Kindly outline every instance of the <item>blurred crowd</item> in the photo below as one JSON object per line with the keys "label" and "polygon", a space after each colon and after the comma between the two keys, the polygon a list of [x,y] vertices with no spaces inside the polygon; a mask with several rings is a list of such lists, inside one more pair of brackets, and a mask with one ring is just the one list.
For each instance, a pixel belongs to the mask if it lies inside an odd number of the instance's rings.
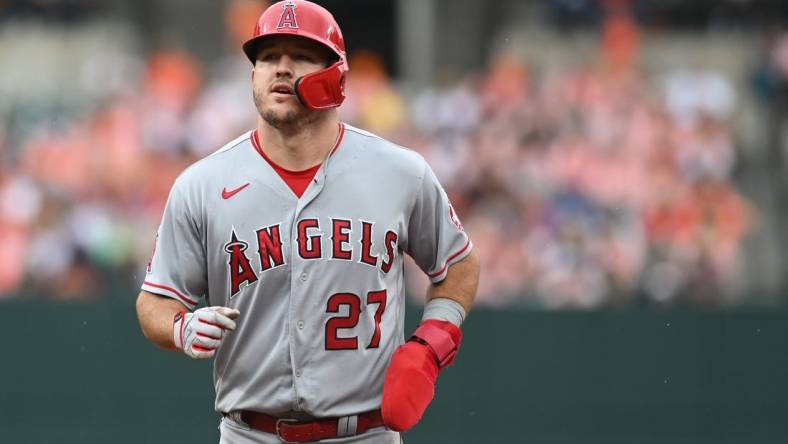
{"label": "blurred crowd", "polygon": [[[343,120],[421,152],[436,171],[483,260],[478,301],[489,306],[523,305],[554,308],[586,308],[632,304],[681,304],[717,306],[736,302],[742,295],[742,242],[754,224],[754,209],[735,188],[732,177],[737,158],[730,120],[738,97],[728,78],[717,72],[689,68],[658,79],[637,68],[637,32],[625,19],[611,21],[601,40],[599,56],[590,62],[543,73],[514,55],[504,53],[492,58],[484,69],[441,86],[413,91],[399,88],[375,53],[352,53],[347,102],[340,109]],[[131,83],[107,90],[94,110],[60,125],[43,125],[14,151],[0,138],[0,298],[33,295],[72,300],[97,299],[140,283],[170,186],[184,168],[255,125],[255,112],[250,92],[249,67],[239,51],[206,70],[185,52],[161,51],[134,62],[141,67]],[[421,292],[425,284],[416,273],[410,273],[412,292]]]}
{"label": "blurred crowd", "polygon": [[752,207],[734,188],[731,175],[736,155],[728,119],[734,101],[733,89],[716,73],[676,72],[659,88],[647,82],[638,71],[619,72],[603,67],[583,67],[536,78],[515,59],[505,58],[493,62],[481,79],[440,92],[423,92],[412,104],[412,119],[421,140],[416,142],[446,185],[481,255],[483,270],[479,298],[490,305],[523,304],[551,307],[592,307],[639,303],[715,306],[729,304],[741,296],[742,241],[752,225]]}

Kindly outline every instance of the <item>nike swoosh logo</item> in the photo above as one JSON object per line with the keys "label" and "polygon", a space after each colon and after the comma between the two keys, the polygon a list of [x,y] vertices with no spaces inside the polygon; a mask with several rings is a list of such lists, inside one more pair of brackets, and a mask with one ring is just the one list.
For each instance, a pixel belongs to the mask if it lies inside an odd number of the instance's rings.
{"label": "nike swoosh logo", "polygon": [[245,183],[247,184],[242,185],[239,187],[229,191],[225,188],[223,188],[222,193],[222,198],[226,200],[230,198],[250,185],[250,183]]}

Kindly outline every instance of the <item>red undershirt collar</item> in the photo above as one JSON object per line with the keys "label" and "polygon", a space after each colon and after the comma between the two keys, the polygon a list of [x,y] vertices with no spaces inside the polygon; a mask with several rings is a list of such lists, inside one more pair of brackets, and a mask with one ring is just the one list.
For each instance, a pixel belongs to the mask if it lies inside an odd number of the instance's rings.
{"label": "red undershirt collar", "polygon": [[[282,167],[269,158],[261,147],[258,131],[256,128],[251,135],[252,143],[256,151],[266,160],[293,192],[296,196],[301,197],[323,163],[321,163],[307,169],[299,171],[293,171]],[[333,155],[339,147],[343,138],[345,129],[344,124],[340,123],[340,132],[335,145],[329,154],[329,157]]]}

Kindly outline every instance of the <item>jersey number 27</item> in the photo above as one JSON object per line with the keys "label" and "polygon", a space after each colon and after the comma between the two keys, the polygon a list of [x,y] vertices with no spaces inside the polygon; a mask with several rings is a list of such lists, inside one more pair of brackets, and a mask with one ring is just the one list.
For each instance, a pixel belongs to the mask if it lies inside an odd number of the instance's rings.
{"label": "jersey number 27", "polygon": [[[327,313],[339,313],[341,306],[349,306],[348,314],[344,316],[333,316],[327,322],[325,328],[325,350],[358,350],[358,336],[338,338],[337,330],[341,329],[354,328],[358,324],[361,311],[361,299],[358,295],[351,293],[336,293],[329,298],[327,304]],[[380,326],[382,315],[386,308],[387,292],[382,290],[368,292],[366,305],[377,304],[374,318],[375,324],[373,334],[369,343],[366,348],[378,348],[381,334]]]}

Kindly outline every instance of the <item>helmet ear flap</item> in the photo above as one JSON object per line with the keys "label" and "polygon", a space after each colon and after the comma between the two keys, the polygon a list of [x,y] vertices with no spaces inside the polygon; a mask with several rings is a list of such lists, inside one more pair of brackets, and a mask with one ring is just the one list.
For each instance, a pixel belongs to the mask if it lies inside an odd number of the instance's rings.
{"label": "helmet ear flap", "polygon": [[345,98],[345,94],[344,87],[347,69],[343,59],[324,69],[308,74],[298,78],[295,83],[294,88],[296,95],[303,105],[313,110],[320,110],[340,106]]}

